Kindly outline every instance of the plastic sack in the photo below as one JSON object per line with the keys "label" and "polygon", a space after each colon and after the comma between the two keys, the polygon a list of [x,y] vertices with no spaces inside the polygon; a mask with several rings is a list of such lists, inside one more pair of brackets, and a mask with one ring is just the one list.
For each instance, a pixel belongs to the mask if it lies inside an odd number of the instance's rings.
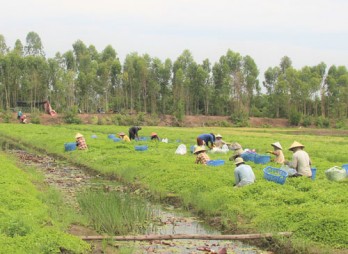
{"label": "plastic sack", "polygon": [[161,140],[161,142],[168,143],[168,138],[165,138]]}
{"label": "plastic sack", "polygon": [[288,173],[288,176],[291,176],[297,173],[297,171],[293,168],[288,167],[290,166],[283,164],[285,165],[282,165],[280,169]]}
{"label": "plastic sack", "polygon": [[229,151],[227,147],[227,150],[221,148],[215,147],[213,148],[208,152],[215,154],[216,153],[227,153]]}
{"label": "plastic sack", "polygon": [[345,179],[346,177],[346,171],[340,167],[336,166],[333,167],[325,171],[325,174],[328,180],[335,181],[341,181]]}
{"label": "plastic sack", "polygon": [[187,153],[186,145],[182,144],[180,144],[175,152],[175,154],[184,155]]}

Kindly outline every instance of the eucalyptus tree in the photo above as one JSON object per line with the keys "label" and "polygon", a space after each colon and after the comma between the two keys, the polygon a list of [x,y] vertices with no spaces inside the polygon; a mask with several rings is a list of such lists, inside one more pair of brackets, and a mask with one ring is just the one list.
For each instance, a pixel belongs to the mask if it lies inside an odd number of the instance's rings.
{"label": "eucalyptus tree", "polygon": [[[182,97],[180,100],[184,108],[186,114],[190,114],[192,110],[192,96],[196,91],[193,85],[193,80],[195,76],[194,72],[195,73],[197,66],[190,51],[186,49],[176,60],[173,65],[173,86],[177,84],[181,86],[179,90],[183,91]],[[177,81],[177,71],[181,70],[179,83]]]}
{"label": "eucalyptus tree", "polygon": [[33,32],[29,32],[26,37],[26,46],[24,47],[26,56],[27,55],[38,56],[45,56],[43,45],[40,37],[37,33],[32,31]]}
{"label": "eucalyptus tree", "polygon": [[173,64],[172,62],[168,57],[164,62],[159,68],[158,73],[158,82],[160,86],[160,94],[159,109],[160,113],[165,114],[171,113],[170,112],[173,100],[172,87],[173,87],[171,82],[172,78],[172,72]]}
{"label": "eucalyptus tree", "polygon": [[5,55],[9,52],[9,48],[7,47],[5,38],[1,33],[0,36],[0,57],[1,55]]}
{"label": "eucalyptus tree", "polygon": [[243,57],[242,64],[242,81],[243,79],[242,85],[243,93],[245,94],[243,103],[243,107],[246,108],[247,112],[249,113],[254,103],[253,99],[255,94],[259,94],[260,92],[259,80],[258,79],[259,71],[255,62],[251,57],[247,55],[247,56]]}
{"label": "eucalyptus tree", "polygon": [[346,66],[336,66],[334,65],[329,68],[327,78],[326,78],[328,98],[328,107],[327,112],[329,117],[334,118],[346,118],[348,115],[348,72]]}

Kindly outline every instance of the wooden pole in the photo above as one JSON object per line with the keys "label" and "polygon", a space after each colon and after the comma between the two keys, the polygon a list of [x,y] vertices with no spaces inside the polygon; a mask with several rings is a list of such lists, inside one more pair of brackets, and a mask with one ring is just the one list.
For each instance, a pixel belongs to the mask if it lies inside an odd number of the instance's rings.
{"label": "wooden pole", "polygon": [[270,238],[274,236],[283,236],[288,237],[292,235],[292,232],[281,232],[273,234],[271,233],[259,234],[250,234],[228,235],[199,235],[185,234],[163,235],[146,235],[124,236],[104,236],[100,235],[94,236],[80,236],[82,240],[90,241],[91,240],[103,240],[108,239],[118,241],[137,241],[158,240],[162,240],[185,239],[189,239],[212,240],[242,240],[251,239]]}

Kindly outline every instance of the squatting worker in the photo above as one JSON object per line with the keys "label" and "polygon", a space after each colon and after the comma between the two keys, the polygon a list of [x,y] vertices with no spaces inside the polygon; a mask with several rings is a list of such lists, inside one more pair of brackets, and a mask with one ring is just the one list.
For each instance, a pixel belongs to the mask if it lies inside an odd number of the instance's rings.
{"label": "squatting worker", "polygon": [[296,170],[297,173],[292,176],[296,177],[299,176],[304,176],[311,177],[312,175],[310,158],[307,152],[303,150],[305,146],[295,140],[291,146],[290,146],[289,150],[293,152],[292,161],[285,161],[284,164],[285,164],[292,168]]}
{"label": "squatting worker", "polygon": [[211,149],[213,148],[215,141],[215,135],[212,133],[208,133],[210,134],[202,134],[197,137],[197,145],[200,146],[206,145]]}
{"label": "squatting worker", "polygon": [[233,152],[233,154],[229,159],[230,161],[234,161],[237,158],[241,156],[241,155],[244,151],[242,147],[239,143],[235,142],[230,146],[230,148]]}
{"label": "squatting worker", "polygon": [[270,153],[276,156],[274,160],[274,162],[281,164],[285,163],[284,162],[284,155],[283,153],[281,144],[278,142],[274,142],[276,143],[272,143],[271,145],[274,149],[274,151],[268,151],[268,153]]}
{"label": "squatting worker", "polygon": [[253,184],[255,181],[255,175],[252,169],[249,165],[246,165],[243,159],[244,158],[238,157],[235,159],[235,163],[236,167],[234,171],[235,181],[235,186],[237,187],[241,187],[246,185]]}
{"label": "squatting worker", "polygon": [[130,128],[129,131],[129,136],[130,140],[135,139],[139,139],[138,135],[138,131],[142,129],[142,128],[138,126],[134,126]]}
{"label": "squatting worker", "polygon": [[216,138],[215,143],[215,147],[222,148],[222,146],[226,144],[226,142],[222,140],[222,136],[219,134],[218,134],[214,137]]}
{"label": "squatting worker", "polygon": [[119,132],[121,133],[118,133],[118,136],[125,142],[130,142],[130,138],[123,132]]}
{"label": "squatting worker", "polygon": [[198,164],[202,164],[206,165],[209,160],[210,162],[210,159],[207,153],[206,154],[206,150],[205,148],[201,146],[197,146],[194,151],[195,152],[193,153],[197,155],[195,163]]}
{"label": "squatting worker", "polygon": [[75,136],[76,141],[76,145],[79,150],[84,150],[88,148],[85,140],[82,134],[78,133]]}

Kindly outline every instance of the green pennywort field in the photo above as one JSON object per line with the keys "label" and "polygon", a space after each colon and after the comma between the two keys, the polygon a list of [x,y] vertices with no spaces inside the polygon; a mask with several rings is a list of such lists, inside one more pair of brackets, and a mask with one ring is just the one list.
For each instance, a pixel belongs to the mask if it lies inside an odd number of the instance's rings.
{"label": "green pennywort field", "polygon": [[1,175],[0,186],[0,201],[1,205],[0,210],[0,253],[59,253],[63,250],[73,253],[86,253],[90,247],[80,239],[72,236],[63,232],[62,226],[51,218],[48,207],[42,202],[45,194],[39,192],[32,183],[30,176],[15,166],[12,161],[0,152],[0,171]]}
{"label": "green pennywort field", "polygon": [[[326,179],[324,172],[328,168],[348,163],[348,138],[343,135],[327,136],[317,135],[315,130],[306,130],[306,135],[299,129],[286,129],[184,128],[162,127],[145,127],[139,132],[141,136],[149,136],[152,131],[157,132],[160,137],[169,139],[169,143],[145,141],[127,143],[115,142],[107,138],[107,134],[115,134],[121,131],[128,132],[128,127],[116,126],[70,125],[51,126],[8,124],[0,124],[0,134],[22,143],[43,149],[49,153],[58,154],[73,162],[83,164],[104,175],[116,176],[130,183],[138,184],[152,192],[155,197],[164,198],[172,195],[179,197],[185,207],[193,210],[208,219],[219,220],[223,229],[227,232],[272,232],[289,231],[293,232],[291,248],[296,252],[324,252],[331,249],[348,249],[348,182],[331,182]],[[250,163],[257,177],[255,184],[241,188],[233,188],[234,179],[233,175],[234,165],[228,159],[232,154],[210,154],[211,159],[225,159],[225,166],[211,167],[194,164],[195,156],[189,153],[185,155],[174,155],[179,142],[186,144],[188,150],[195,142],[197,135],[211,132],[220,133],[225,141],[236,141],[242,144],[244,148],[255,148],[258,153],[263,154],[272,148],[269,144],[278,141],[282,144],[286,158],[291,159],[292,153],[287,149],[295,139],[303,144],[317,170],[316,180],[301,178],[287,179],[285,186],[266,181],[263,177],[263,169],[268,165],[280,167],[273,163],[265,165]],[[88,151],[80,151],[64,152],[64,142],[74,142],[74,137],[77,132],[83,133],[89,147]],[[149,145],[148,151],[138,152],[134,150],[134,145]],[[97,138],[90,138],[95,134]]]}

